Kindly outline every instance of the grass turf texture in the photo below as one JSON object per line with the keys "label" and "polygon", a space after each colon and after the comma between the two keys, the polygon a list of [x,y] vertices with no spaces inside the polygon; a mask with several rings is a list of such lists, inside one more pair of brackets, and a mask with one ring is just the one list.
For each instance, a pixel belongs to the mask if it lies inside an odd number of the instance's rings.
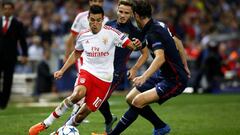
{"label": "grass turf texture", "polygon": [[[218,95],[187,95],[183,94],[172,99],[160,106],[157,104],[153,104],[152,107],[163,120],[169,124],[172,129],[170,135],[240,135],[240,94],[236,95],[227,94],[225,95],[220,94]],[[11,103],[6,110],[0,110],[0,135],[28,135],[28,130],[32,125],[37,123],[43,120],[53,111],[54,107],[17,107],[17,103]],[[88,118],[91,122],[87,124],[81,124],[78,128],[81,135],[90,135],[93,131],[101,134],[104,130],[104,119],[98,111],[96,113],[92,113]],[[138,118],[122,135],[152,135],[152,125],[147,121],[141,117]],[[128,106],[125,101],[123,96],[116,95],[111,97],[109,101],[111,105],[111,111],[118,116],[118,120],[126,110],[127,110]],[[49,135],[53,131],[60,127],[67,118],[71,111],[68,111],[65,115],[56,121],[55,121],[53,125],[39,135]]]}

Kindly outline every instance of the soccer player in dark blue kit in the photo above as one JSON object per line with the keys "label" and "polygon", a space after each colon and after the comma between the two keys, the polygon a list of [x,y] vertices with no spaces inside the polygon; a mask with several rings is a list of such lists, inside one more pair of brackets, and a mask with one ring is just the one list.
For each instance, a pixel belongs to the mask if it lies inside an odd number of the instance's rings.
{"label": "soccer player in dark blue kit", "polygon": [[139,114],[152,123],[154,127],[153,135],[164,135],[170,132],[170,127],[157,116],[153,111],[149,105],[154,102],[161,104],[169,99],[178,95],[182,93],[186,87],[188,79],[190,76],[190,72],[188,68],[185,55],[183,50],[182,44],[177,41],[177,38],[172,36],[167,27],[164,23],[152,19],[151,15],[152,11],[151,6],[148,1],[141,0],[137,0],[134,4],[133,13],[139,28],[141,28],[145,38],[147,46],[153,58],[152,62],[148,69],[140,76],[133,79],[133,83],[135,87],[129,92],[126,98],[130,106],[111,133],[107,135],[118,135],[121,133],[136,120]]}

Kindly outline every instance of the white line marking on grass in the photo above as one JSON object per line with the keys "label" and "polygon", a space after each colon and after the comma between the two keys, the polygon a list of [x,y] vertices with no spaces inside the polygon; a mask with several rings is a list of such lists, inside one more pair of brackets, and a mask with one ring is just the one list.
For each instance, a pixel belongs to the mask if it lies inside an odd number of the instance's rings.
{"label": "white line marking on grass", "polygon": [[39,102],[37,103],[19,103],[15,106],[17,107],[21,107],[19,108],[24,107],[57,107],[55,106],[59,105],[60,102]]}

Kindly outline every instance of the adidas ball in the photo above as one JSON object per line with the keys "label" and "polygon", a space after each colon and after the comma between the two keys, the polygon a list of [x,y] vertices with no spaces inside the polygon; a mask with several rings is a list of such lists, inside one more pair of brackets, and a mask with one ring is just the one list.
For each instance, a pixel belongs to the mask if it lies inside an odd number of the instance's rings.
{"label": "adidas ball", "polygon": [[60,127],[57,132],[57,135],[80,135],[78,129],[77,128],[73,126],[66,125],[61,127]]}

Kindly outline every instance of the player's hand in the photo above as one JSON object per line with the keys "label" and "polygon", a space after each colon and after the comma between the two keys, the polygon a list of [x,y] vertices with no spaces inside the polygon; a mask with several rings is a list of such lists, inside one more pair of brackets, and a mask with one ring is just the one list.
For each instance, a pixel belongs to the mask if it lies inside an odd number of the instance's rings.
{"label": "player's hand", "polygon": [[132,80],[136,77],[137,73],[137,69],[136,71],[134,68],[130,68],[132,69],[128,70],[127,75],[129,80]]}
{"label": "player's hand", "polygon": [[135,50],[140,50],[138,49],[142,48],[142,44],[140,40],[136,38],[132,38],[133,44],[136,48]]}
{"label": "player's hand", "polygon": [[54,73],[54,77],[55,79],[59,79],[63,76],[63,72],[60,70],[55,72]]}
{"label": "player's hand", "polygon": [[140,77],[135,77],[133,80],[133,85],[136,86],[140,86],[145,83],[146,79],[144,76],[138,76]]}

